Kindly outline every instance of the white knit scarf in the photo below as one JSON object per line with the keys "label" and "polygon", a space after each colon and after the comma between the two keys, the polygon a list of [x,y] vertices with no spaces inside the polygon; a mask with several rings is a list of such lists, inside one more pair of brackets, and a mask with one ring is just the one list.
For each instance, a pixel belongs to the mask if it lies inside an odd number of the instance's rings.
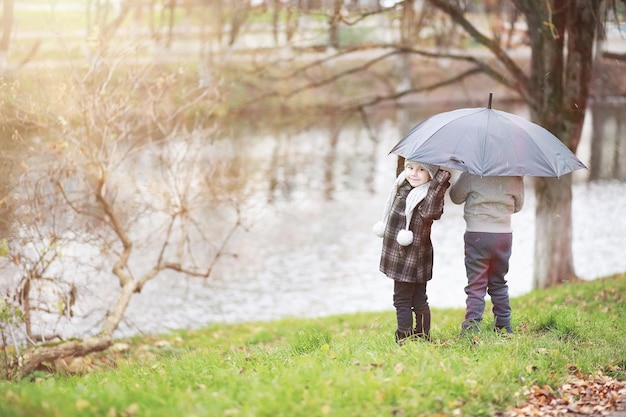
{"label": "white knit scarf", "polygon": [[[407,246],[411,244],[413,240],[413,235],[409,228],[413,212],[415,208],[426,196],[430,185],[430,181],[415,187],[408,193],[406,200],[405,215],[406,219],[405,228],[398,233],[397,240],[400,245]],[[403,170],[395,180],[385,205],[383,213],[383,219],[374,226],[374,232],[378,237],[383,237],[386,224],[388,220],[397,191],[406,178],[406,174]]]}

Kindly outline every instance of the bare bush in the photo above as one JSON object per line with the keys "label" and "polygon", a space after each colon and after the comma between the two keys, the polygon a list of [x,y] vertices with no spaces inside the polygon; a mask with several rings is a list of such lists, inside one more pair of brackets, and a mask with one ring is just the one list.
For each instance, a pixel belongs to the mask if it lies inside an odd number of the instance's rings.
{"label": "bare bush", "polygon": [[[201,123],[211,114],[217,95],[214,90],[189,88],[181,72],[160,70],[151,67],[120,65],[123,57],[102,60],[83,71],[75,70],[57,99],[67,104],[47,120],[49,128],[45,137],[37,138],[31,145],[7,200],[14,209],[3,248],[3,273],[10,278],[3,284],[6,300],[1,330],[5,342],[5,330],[28,347],[22,351],[16,341],[12,349],[4,342],[9,378],[27,374],[45,362],[68,356],[83,355],[108,348],[129,304],[132,295],[141,291],[146,284],[166,270],[192,277],[208,277],[233,232],[241,225],[237,200],[233,198],[228,223],[219,229],[210,229],[204,215],[215,196],[227,197],[220,164],[228,164],[228,158],[218,160],[210,155],[217,131]],[[92,323],[85,334],[75,334],[77,323]]]}

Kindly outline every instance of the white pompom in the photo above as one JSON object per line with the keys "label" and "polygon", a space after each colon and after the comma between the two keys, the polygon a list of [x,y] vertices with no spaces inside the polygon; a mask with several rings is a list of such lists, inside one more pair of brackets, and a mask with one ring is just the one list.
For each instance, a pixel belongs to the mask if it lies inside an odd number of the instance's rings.
{"label": "white pompom", "polygon": [[403,229],[401,230],[400,230],[397,236],[397,241],[400,245],[405,246],[409,246],[413,241],[413,232],[409,230]]}
{"label": "white pompom", "polygon": [[375,235],[382,238],[384,235],[385,228],[385,224],[381,221],[378,221],[373,227],[373,231]]}

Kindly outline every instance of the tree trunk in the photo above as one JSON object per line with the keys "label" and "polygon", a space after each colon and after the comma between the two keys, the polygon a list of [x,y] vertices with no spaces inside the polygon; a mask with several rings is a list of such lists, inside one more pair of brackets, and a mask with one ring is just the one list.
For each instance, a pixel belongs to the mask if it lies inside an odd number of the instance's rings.
{"label": "tree trunk", "polygon": [[341,10],[343,4],[341,0],[335,0],[333,6],[333,10],[332,15],[329,20],[329,47],[333,49],[338,49],[340,45],[340,37]]}
{"label": "tree trunk", "polygon": [[2,36],[0,39],[0,73],[4,72],[8,65],[7,58],[11,37],[13,21],[13,8],[14,0],[2,0],[2,13],[0,23],[2,27]]}
{"label": "tree trunk", "polygon": [[32,340],[33,340],[32,329],[32,310],[30,302],[31,298],[31,280],[30,276],[26,276],[24,284],[21,290],[21,303],[23,307],[24,317],[24,322],[25,330],[27,338],[27,343],[30,347],[33,345]]}
{"label": "tree trunk", "polygon": [[533,288],[544,288],[562,282],[576,279],[573,265],[572,242],[572,195],[571,186],[572,178],[570,174],[559,179],[553,178],[537,178],[535,182],[536,204],[535,233],[535,273],[533,279]]}
{"label": "tree trunk", "polygon": [[127,308],[130,302],[130,300],[134,292],[136,292],[138,287],[137,282],[133,280],[129,280],[122,286],[121,291],[115,304],[112,309],[108,312],[101,330],[101,334],[112,336],[113,333],[117,328],[122,319]]}
{"label": "tree trunk", "polygon": [[[589,94],[589,87],[593,65],[593,47],[597,31],[601,0],[576,0],[553,0],[553,13],[549,22],[552,30],[543,32],[543,57],[537,57],[538,61],[543,61],[545,83],[540,88],[543,92],[543,99],[539,104],[539,114],[535,116],[541,124],[556,135],[575,153],[580,140]],[[537,201],[535,227],[535,265],[533,281],[533,288],[546,288],[560,283],[577,279],[573,264],[572,242],[572,206],[571,174],[561,179],[537,179],[535,189]],[[567,37],[567,44],[563,41]]]}
{"label": "tree trunk", "polygon": [[113,345],[113,333],[117,328],[122,319],[127,308],[133,293],[137,290],[138,286],[137,281],[132,280],[128,280],[122,287],[116,303],[106,316],[105,321],[98,335],[84,339],[78,339],[52,344],[48,344],[29,347],[24,353],[22,357],[9,366],[9,373],[11,377],[23,378],[33,371],[40,367],[43,362],[51,362],[60,358],[83,356],[92,353],[102,351]]}
{"label": "tree trunk", "polygon": [[0,51],[7,52],[9,48],[11,36],[13,20],[13,8],[14,0],[2,0],[2,14],[0,23],[2,26],[2,37],[0,40]]}
{"label": "tree trunk", "polygon": [[43,362],[51,362],[59,358],[78,356],[84,356],[90,353],[102,351],[113,345],[113,339],[111,335],[102,334],[84,339],[73,340],[55,344],[41,345],[28,349],[24,354],[22,358],[22,366],[15,364],[16,366],[11,367],[12,375],[22,378],[38,368]]}
{"label": "tree trunk", "polygon": [[[414,38],[414,32],[417,32],[414,5],[414,0],[409,0],[404,3],[402,9],[402,14],[400,28],[400,42],[402,47],[410,48],[415,39]],[[399,54],[397,63],[400,76],[399,84],[396,89],[397,92],[401,92],[409,90],[412,84],[411,79],[411,61],[410,56],[407,52]]]}

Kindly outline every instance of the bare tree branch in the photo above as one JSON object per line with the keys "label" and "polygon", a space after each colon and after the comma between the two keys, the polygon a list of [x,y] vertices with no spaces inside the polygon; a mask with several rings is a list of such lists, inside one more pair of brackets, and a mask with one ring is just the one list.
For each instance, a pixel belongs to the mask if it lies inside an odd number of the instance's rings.
{"label": "bare tree branch", "polygon": [[478,68],[473,68],[453,77],[427,86],[412,88],[398,92],[394,94],[382,96],[377,96],[371,100],[353,105],[342,109],[342,111],[347,112],[374,106],[387,101],[392,101],[396,102],[400,99],[409,95],[424,92],[432,91],[445,86],[458,84],[460,82],[464,79],[482,72],[482,69]]}
{"label": "bare tree branch", "polygon": [[[475,65],[475,68],[464,72],[447,80],[441,81],[429,86],[411,89],[397,94],[381,97],[362,104],[366,107],[374,105],[382,101],[394,100],[413,93],[429,91],[455,83],[471,75],[483,73],[509,88],[517,91],[519,85],[484,61],[473,55],[461,55],[454,53],[443,53],[430,50],[405,47],[394,44],[379,44],[376,50],[391,50],[354,67],[343,70],[320,80],[315,80],[284,92],[271,91],[255,98],[244,104],[246,106],[273,97],[280,97],[288,99],[297,95],[297,94],[337,83],[341,79],[362,72],[379,63],[402,54],[412,54],[435,59],[444,58],[468,62]],[[320,66],[327,62],[348,56],[352,53],[365,50],[362,48],[352,48],[315,61],[293,71],[287,78],[293,78],[316,66]],[[357,105],[349,107],[353,109],[360,107]]]}
{"label": "bare tree branch", "polygon": [[474,39],[489,49],[493,54],[507,69],[516,81],[515,90],[519,92],[521,96],[530,101],[532,96],[530,92],[530,83],[528,77],[516,63],[508,55],[500,46],[499,43],[484,35],[470,22],[465,18],[462,10],[447,0],[428,0],[428,2],[446,13],[470,35]]}

